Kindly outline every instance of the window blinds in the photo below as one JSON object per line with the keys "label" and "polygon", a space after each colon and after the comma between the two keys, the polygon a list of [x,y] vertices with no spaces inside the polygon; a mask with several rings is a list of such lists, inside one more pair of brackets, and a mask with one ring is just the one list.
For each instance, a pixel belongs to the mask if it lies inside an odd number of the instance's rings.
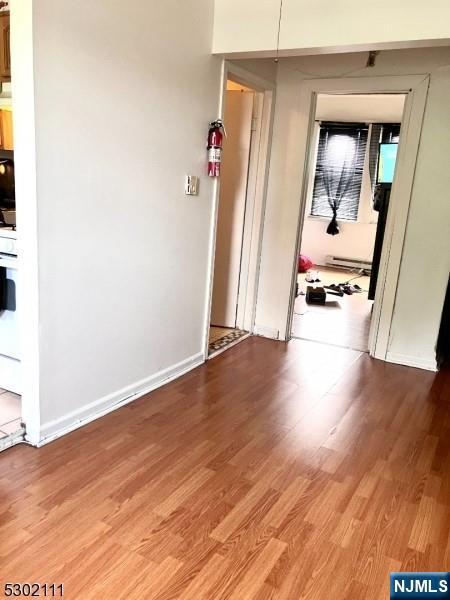
{"label": "window blinds", "polygon": [[333,217],[334,209],[338,219],[357,221],[357,219],[368,133],[368,125],[360,123],[337,123],[321,122],[320,127],[316,169],[311,214],[315,216],[328,217]]}

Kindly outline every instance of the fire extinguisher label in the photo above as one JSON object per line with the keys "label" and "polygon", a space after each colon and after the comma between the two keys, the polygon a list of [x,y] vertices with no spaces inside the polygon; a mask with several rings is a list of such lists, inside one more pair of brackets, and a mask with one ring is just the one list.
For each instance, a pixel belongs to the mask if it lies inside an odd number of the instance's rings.
{"label": "fire extinguisher label", "polygon": [[219,148],[210,148],[208,151],[208,162],[212,162],[219,163],[221,162],[221,149]]}

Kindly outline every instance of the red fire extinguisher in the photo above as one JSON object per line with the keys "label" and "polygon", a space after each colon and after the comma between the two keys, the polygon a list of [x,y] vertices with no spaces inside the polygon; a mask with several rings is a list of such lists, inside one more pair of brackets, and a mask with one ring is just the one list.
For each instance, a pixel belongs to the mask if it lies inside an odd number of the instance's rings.
{"label": "red fire extinguisher", "polygon": [[220,167],[223,144],[224,128],[222,120],[218,119],[210,123],[209,128],[207,149],[208,151],[208,175],[211,177],[218,177],[220,174]]}

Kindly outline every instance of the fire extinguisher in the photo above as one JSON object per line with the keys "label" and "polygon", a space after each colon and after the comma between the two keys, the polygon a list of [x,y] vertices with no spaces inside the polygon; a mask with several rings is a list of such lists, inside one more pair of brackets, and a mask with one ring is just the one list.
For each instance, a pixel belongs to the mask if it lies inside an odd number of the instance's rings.
{"label": "fire extinguisher", "polygon": [[218,177],[220,174],[220,168],[223,143],[223,137],[225,132],[222,120],[218,119],[209,124],[208,142],[207,146],[208,154],[208,175],[211,177]]}

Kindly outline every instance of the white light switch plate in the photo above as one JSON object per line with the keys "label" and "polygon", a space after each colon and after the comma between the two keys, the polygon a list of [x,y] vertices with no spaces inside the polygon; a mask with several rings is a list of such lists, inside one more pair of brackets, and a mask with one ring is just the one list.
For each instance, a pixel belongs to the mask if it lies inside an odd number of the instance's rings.
{"label": "white light switch plate", "polygon": [[199,178],[198,176],[190,175],[186,175],[185,182],[185,194],[188,195],[198,195],[199,182]]}

